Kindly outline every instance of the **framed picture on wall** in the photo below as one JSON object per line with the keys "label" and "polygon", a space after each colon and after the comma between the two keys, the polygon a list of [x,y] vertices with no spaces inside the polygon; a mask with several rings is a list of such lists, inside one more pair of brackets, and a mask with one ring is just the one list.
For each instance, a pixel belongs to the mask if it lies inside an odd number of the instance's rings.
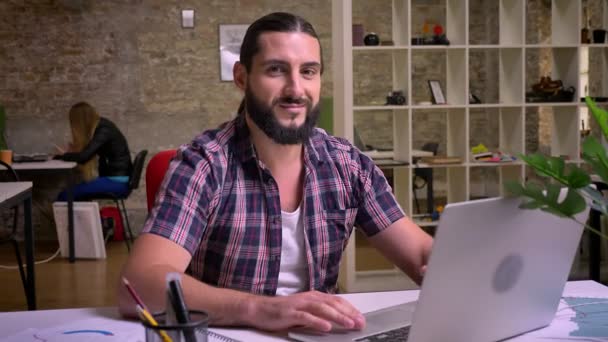
{"label": "framed picture on wall", "polygon": [[435,104],[446,104],[446,102],[441,85],[440,81],[438,80],[428,80],[428,82],[430,90],[432,97],[432,103]]}
{"label": "framed picture on wall", "polygon": [[219,24],[219,39],[220,61],[220,77],[221,81],[233,81],[233,76],[232,72],[234,63],[239,60],[240,49],[244,36],[249,25],[233,24]]}

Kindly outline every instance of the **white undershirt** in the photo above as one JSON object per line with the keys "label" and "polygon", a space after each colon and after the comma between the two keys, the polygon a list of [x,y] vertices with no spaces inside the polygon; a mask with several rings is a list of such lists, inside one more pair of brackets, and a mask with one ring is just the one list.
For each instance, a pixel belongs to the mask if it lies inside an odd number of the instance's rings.
{"label": "white undershirt", "polygon": [[277,295],[287,295],[303,291],[308,287],[308,270],[306,258],[305,240],[303,222],[300,212],[300,206],[292,213],[281,211],[282,221],[282,245],[280,265],[280,270],[278,280]]}

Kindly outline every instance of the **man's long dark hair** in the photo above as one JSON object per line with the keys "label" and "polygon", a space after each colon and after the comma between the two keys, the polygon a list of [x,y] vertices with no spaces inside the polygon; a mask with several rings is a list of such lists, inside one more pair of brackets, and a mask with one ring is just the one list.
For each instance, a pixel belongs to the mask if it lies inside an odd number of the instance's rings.
{"label": "man's long dark hair", "polygon": [[[240,51],[240,63],[244,65],[248,74],[251,70],[253,58],[260,50],[258,39],[261,34],[267,32],[303,32],[313,37],[318,41],[321,53],[321,74],[323,71],[323,62],[321,44],[317,34],[312,25],[308,21],[301,17],[290,13],[282,12],[274,12],[258,19],[249,26],[243,39]],[[244,98],[239,107],[238,112],[240,114],[244,113],[245,103]]]}

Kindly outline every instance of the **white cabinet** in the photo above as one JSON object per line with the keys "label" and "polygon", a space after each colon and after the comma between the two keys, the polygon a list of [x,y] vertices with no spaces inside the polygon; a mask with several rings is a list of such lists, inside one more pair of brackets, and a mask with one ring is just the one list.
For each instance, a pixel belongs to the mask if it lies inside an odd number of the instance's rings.
{"label": "white cabinet", "polygon": [[[529,4],[524,0],[499,0],[495,7],[498,31],[494,42],[472,44],[470,19],[472,3],[479,7],[482,1],[456,0],[433,1],[444,11],[445,31],[451,45],[411,45],[412,39],[420,33],[419,24],[424,13],[418,13],[420,1],[408,0],[381,1],[376,4],[390,4],[386,17],[373,14],[378,21],[392,21],[390,36],[379,38],[392,41],[392,45],[366,46],[352,46],[353,6],[369,6],[360,0],[332,0],[332,11],[334,134],[354,141],[354,128],[357,115],[371,117],[380,116],[392,117],[392,147],[395,159],[408,164],[392,168],[393,190],[406,213],[413,213],[412,176],[416,167],[431,167],[445,176],[445,192],[448,203],[470,200],[472,196],[472,175],[478,170],[494,172],[500,185],[506,180],[523,180],[527,171],[521,161],[505,163],[485,163],[473,161],[470,151],[475,137],[472,132],[472,120],[481,115],[488,118],[497,144],[490,149],[517,155],[526,152],[526,113],[539,109],[550,114],[550,154],[567,156],[569,162],[580,163],[580,112],[584,105],[579,100],[583,93],[576,89],[572,102],[526,103],[526,93],[537,80],[530,77],[536,73],[561,80],[565,86],[579,87],[581,45],[580,34],[583,22],[581,1],[551,0],[550,21],[551,33],[546,41],[530,43],[526,35],[526,24],[535,21],[526,13]],[[379,270],[361,269],[360,264],[366,260],[357,254],[367,248],[353,233],[342,263],[340,287],[349,292],[415,288],[414,284],[397,269],[389,267]],[[443,139],[443,155],[460,157],[463,163],[443,165],[414,164],[413,151],[421,147],[414,144],[416,134],[434,134]],[[495,80],[484,87],[495,87],[496,96],[487,98],[480,104],[469,104],[470,90],[478,80],[470,66],[469,59],[487,56],[495,59]],[[427,81],[440,77],[447,104],[435,105],[423,102],[430,100]],[[387,90],[403,90],[407,99],[406,105],[400,106],[382,104]],[[416,124],[432,114],[442,123],[440,132],[420,132]],[[602,64],[600,68],[603,76],[608,66],[608,49],[605,45],[593,45]],[[547,56],[548,66],[544,73],[532,62],[539,56]],[[417,64],[426,59],[437,60],[437,68],[421,70]],[[607,77],[602,76],[598,82],[602,97],[608,95]],[[384,74],[390,80],[388,85],[375,81],[375,76]],[[494,185],[499,196],[503,187]],[[363,81],[360,76],[362,69],[366,70]]]}

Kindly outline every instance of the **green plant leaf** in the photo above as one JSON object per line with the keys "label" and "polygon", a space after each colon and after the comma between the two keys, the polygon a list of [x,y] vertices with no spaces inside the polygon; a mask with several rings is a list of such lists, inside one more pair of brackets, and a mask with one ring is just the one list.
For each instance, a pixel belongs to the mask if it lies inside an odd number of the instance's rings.
{"label": "green plant leaf", "polygon": [[561,217],[568,217],[573,218],[576,214],[585,210],[587,205],[584,198],[574,189],[569,188],[566,196],[560,203],[559,196],[562,187],[557,184],[546,184],[544,187],[534,182],[529,182],[524,185],[514,181],[504,183],[507,191],[515,195],[522,197],[524,200],[520,206],[523,209],[539,209]]}
{"label": "green plant leaf", "polygon": [[520,155],[520,158],[530,166],[539,176],[552,179],[565,186],[577,189],[590,184],[591,180],[590,176],[583,170],[572,164],[567,166],[561,157],[555,157],[545,156],[541,154],[533,154],[529,155]]}
{"label": "green plant leaf", "polygon": [[597,174],[604,182],[608,183],[608,157],[604,148],[596,138],[589,136],[584,141],[582,145],[583,158],[586,162],[590,164],[595,174]]}
{"label": "green plant leaf", "polygon": [[603,134],[606,139],[608,139],[608,112],[603,109],[598,107],[594,101],[588,96],[586,96],[585,101],[593,116],[601,129]]}
{"label": "green plant leaf", "polygon": [[577,189],[585,187],[591,183],[591,178],[588,173],[583,170],[575,165],[569,165],[567,168],[568,172],[565,177],[566,177],[567,181],[566,185],[572,188]]}

